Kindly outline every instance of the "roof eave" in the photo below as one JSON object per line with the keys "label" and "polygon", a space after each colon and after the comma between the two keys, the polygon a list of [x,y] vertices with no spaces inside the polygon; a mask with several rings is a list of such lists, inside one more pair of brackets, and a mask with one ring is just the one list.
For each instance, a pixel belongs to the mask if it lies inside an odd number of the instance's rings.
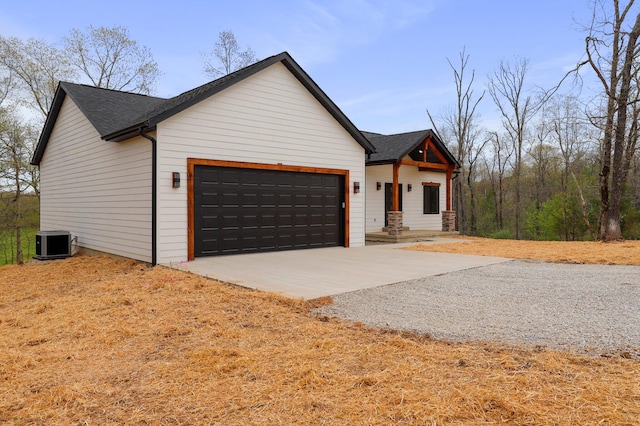
{"label": "roof eave", "polygon": [[450,162],[458,168],[462,166],[460,164],[456,157],[451,153],[447,147],[437,134],[432,130],[429,130],[430,134],[436,139],[436,143],[438,144],[441,151],[450,161]]}
{"label": "roof eave", "polygon": [[415,144],[400,156],[396,161],[401,161],[401,159],[410,154],[413,150],[430,136],[434,139],[438,149],[440,150],[451,164],[457,166],[455,167],[460,167],[460,165],[456,158],[453,156],[446,146],[438,136],[433,130],[429,129],[417,139]]}
{"label": "roof eave", "polygon": [[51,107],[46,119],[32,158],[29,164],[39,166],[52,131],[63,103],[66,93],[59,83],[54,96]]}
{"label": "roof eave", "polygon": [[157,126],[151,126],[147,123],[141,123],[143,122],[131,125],[126,128],[101,136],[102,139],[107,141],[114,142],[120,142],[131,138],[140,135],[141,130],[147,132],[155,130]]}
{"label": "roof eave", "polygon": [[367,166],[380,165],[384,165],[396,163],[400,160],[392,159],[384,159],[382,160],[370,160],[366,161],[365,165]]}

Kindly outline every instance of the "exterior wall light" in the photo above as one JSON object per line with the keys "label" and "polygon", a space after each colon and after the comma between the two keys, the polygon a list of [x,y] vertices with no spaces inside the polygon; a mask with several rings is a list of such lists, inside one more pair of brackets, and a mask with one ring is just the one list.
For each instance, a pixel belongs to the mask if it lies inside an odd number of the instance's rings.
{"label": "exterior wall light", "polygon": [[360,182],[354,182],[353,185],[353,190],[355,194],[359,193],[360,191]]}
{"label": "exterior wall light", "polygon": [[175,188],[180,188],[180,173],[178,172],[172,172],[172,187]]}
{"label": "exterior wall light", "polygon": [[411,192],[412,190],[412,185],[410,182],[408,185],[407,183],[407,188],[408,192]]}
{"label": "exterior wall light", "polygon": [[376,190],[379,190],[377,191],[381,190],[382,184],[381,186],[381,182],[376,182]]}

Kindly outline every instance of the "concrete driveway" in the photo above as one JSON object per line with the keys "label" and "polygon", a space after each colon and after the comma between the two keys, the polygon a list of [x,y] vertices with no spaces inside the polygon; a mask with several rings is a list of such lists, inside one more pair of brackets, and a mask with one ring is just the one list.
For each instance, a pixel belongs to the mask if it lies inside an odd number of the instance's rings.
{"label": "concrete driveway", "polygon": [[[200,258],[190,262],[167,265],[175,268],[245,287],[276,293],[295,298],[313,299],[401,282],[409,280],[504,262],[511,260],[505,258],[425,252],[401,249],[412,244],[389,244],[352,248],[339,247]],[[435,237],[432,241],[423,244],[462,241]]]}

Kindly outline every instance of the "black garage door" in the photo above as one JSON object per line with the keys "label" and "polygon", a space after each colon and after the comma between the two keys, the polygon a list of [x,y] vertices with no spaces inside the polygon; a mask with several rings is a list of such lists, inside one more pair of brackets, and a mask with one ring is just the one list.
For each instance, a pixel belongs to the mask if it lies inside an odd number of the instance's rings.
{"label": "black garage door", "polygon": [[344,245],[344,176],[340,175],[196,165],[194,169],[194,253],[196,257],[217,255],[324,247]]}

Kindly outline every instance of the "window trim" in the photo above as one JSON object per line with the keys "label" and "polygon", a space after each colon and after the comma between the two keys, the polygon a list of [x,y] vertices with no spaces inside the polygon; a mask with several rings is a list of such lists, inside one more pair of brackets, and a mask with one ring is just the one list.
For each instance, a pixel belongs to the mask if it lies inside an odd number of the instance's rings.
{"label": "window trim", "polygon": [[[423,214],[426,215],[440,214],[440,188],[441,184],[436,182],[422,182],[423,190]],[[436,211],[431,211],[431,209],[427,209],[426,199],[427,193],[427,189],[425,188],[429,188],[429,191],[432,191],[431,188],[438,188],[435,192],[436,197],[435,198],[437,203],[436,206]]]}

